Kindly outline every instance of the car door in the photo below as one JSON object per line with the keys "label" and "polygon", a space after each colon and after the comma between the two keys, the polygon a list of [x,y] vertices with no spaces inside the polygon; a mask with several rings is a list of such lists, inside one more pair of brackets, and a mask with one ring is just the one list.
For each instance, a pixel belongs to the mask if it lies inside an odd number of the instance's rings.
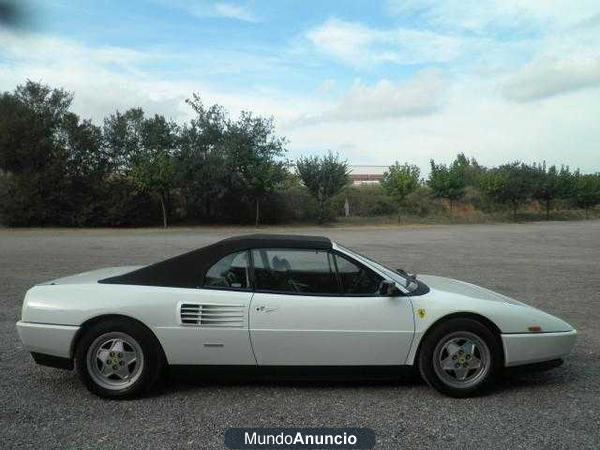
{"label": "car door", "polygon": [[185,289],[179,297],[176,307],[176,325],[172,327],[160,327],[159,334],[170,364],[189,365],[256,365],[250,342],[248,330],[248,311],[252,296],[249,269],[249,251],[242,251],[225,256],[217,262],[205,273],[203,285],[197,289]]}
{"label": "car door", "polygon": [[363,265],[332,251],[318,250],[270,249],[256,249],[251,252],[254,269],[255,290],[250,309],[250,335],[258,365],[404,365],[413,338],[414,324],[412,308],[409,297],[386,297],[379,295],[379,287],[382,277]]}

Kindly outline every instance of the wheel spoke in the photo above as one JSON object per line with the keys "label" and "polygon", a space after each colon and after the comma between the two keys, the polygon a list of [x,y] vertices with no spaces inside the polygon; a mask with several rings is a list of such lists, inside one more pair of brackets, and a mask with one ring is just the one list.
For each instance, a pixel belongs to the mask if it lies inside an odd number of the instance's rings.
{"label": "wheel spoke", "polygon": [[455,354],[459,351],[461,347],[459,345],[452,341],[453,342],[449,342],[446,346],[446,350],[447,349],[450,356],[454,355]]}
{"label": "wheel spoke", "polygon": [[137,360],[136,355],[137,354],[133,351],[126,351],[124,352],[123,353],[123,361],[127,367],[128,366]]}
{"label": "wheel spoke", "polygon": [[464,353],[473,355],[472,354],[474,353],[476,347],[474,343],[470,341],[466,341],[461,347],[464,352]]}
{"label": "wheel spoke", "polygon": [[124,380],[129,378],[130,374],[130,373],[126,365],[122,365],[114,372],[120,379]]}
{"label": "wheel spoke", "polygon": [[463,380],[465,379],[467,375],[469,370],[468,369],[463,367],[459,367],[459,368],[454,369],[454,372],[457,380]]}
{"label": "wheel spoke", "polygon": [[455,362],[452,358],[452,356],[448,356],[448,357],[441,361],[441,366],[443,370],[454,370],[455,368]]}
{"label": "wheel spoke", "polygon": [[474,356],[472,356],[468,364],[469,369],[477,369],[481,367],[481,360],[478,358]]}
{"label": "wheel spoke", "polygon": [[109,377],[114,374],[114,372],[112,366],[103,362],[101,372],[105,377]]}
{"label": "wheel spoke", "polygon": [[124,350],[123,341],[119,339],[115,339],[111,347],[111,351],[118,352],[123,352]]}
{"label": "wheel spoke", "polygon": [[102,349],[97,352],[97,358],[104,364],[105,364],[110,355],[110,354],[109,350],[103,349]]}

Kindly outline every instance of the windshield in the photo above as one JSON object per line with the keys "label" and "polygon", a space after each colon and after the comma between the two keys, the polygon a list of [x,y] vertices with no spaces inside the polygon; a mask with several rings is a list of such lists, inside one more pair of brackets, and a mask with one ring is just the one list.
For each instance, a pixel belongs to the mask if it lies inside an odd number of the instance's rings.
{"label": "windshield", "polygon": [[366,264],[379,270],[385,274],[410,292],[415,291],[418,287],[418,283],[413,279],[407,275],[404,275],[395,270],[380,263],[368,257],[346,248],[338,244],[336,244],[339,249]]}

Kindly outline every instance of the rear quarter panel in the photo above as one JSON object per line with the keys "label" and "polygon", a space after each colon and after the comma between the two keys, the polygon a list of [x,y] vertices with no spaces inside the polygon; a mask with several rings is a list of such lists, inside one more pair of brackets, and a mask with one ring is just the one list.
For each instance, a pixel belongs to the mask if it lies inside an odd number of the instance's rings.
{"label": "rear quarter panel", "polygon": [[80,325],[90,319],[103,314],[121,314],[135,318],[143,322],[147,325],[174,325],[177,321],[176,309],[177,301],[184,300],[192,295],[188,289],[101,284],[66,284],[64,285],[43,285],[33,287],[27,292],[23,307],[22,320],[28,322],[68,325]]}
{"label": "rear quarter panel", "polygon": [[[23,307],[22,322],[80,326],[89,320],[103,315],[116,314],[136,319],[151,329],[161,343],[169,364],[255,364],[250,344],[246,316],[244,326],[236,329],[202,328],[191,326],[182,326],[179,317],[179,304],[184,303],[226,303],[234,301],[230,292],[225,291],[194,289],[106,284],[67,284],[35,286],[27,292]],[[223,350],[206,348],[203,342],[223,342]],[[251,295],[248,291],[247,303]]]}

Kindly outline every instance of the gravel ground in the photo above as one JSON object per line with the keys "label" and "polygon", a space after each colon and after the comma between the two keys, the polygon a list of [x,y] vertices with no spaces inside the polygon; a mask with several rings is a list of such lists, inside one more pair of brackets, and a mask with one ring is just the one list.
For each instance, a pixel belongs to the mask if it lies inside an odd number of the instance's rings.
{"label": "gravel ground", "polygon": [[229,384],[173,382],[152,397],[131,401],[106,401],[89,394],[79,382],[75,373],[36,366],[20,345],[14,324],[19,318],[22,298],[29,286],[41,281],[100,267],[148,263],[232,235],[249,231],[231,228],[202,228],[167,230],[38,230],[26,231],[0,230],[0,340],[1,390],[0,435],[2,447],[70,448],[123,447],[151,448],[184,447],[222,448],[224,428],[231,426],[363,426],[375,429],[379,448],[459,448],[600,448],[600,221],[579,222],[387,228],[274,228],[267,231],[329,235],[340,243],[383,261],[412,271],[449,276],[492,288],[566,319],[581,333],[573,354],[562,367],[549,372],[509,377],[486,397],[458,400],[444,397],[417,381],[370,383],[326,383],[262,382]]}

